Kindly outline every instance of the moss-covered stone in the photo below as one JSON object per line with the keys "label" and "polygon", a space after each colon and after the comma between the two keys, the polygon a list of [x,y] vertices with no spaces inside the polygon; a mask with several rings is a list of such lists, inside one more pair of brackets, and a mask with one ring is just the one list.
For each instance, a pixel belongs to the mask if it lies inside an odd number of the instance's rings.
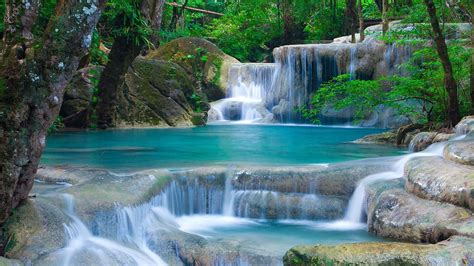
{"label": "moss-covered stone", "polygon": [[287,265],[471,265],[474,261],[474,239],[463,237],[452,237],[451,239],[435,244],[413,244],[396,242],[376,243],[365,243],[347,244],[328,246],[323,245],[307,246],[298,246],[294,247],[287,252],[284,257],[284,264]]}
{"label": "moss-covered stone", "polygon": [[[117,110],[117,125],[122,126],[190,126],[195,124],[194,114],[196,110],[203,112],[207,111],[209,107],[205,101],[196,101],[200,94],[198,89],[186,73],[183,68],[176,64],[167,61],[141,58],[137,58],[132,65],[124,80],[125,80],[119,91]],[[199,124],[204,124],[207,120],[207,116],[204,116]]]}
{"label": "moss-covered stone", "polygon": [[181,66],[193,79],[202,89],[210,101],[218,100],[225,97],[227,82],[227,78],[230,65],[234,63],[239,63],[236,59],[224,53],[214,44],[204,39],[191,37],[175,39],[174,40],[160,47],[156,50],[149,53],[146,58],[155,59],[160,59],[173,62]]}

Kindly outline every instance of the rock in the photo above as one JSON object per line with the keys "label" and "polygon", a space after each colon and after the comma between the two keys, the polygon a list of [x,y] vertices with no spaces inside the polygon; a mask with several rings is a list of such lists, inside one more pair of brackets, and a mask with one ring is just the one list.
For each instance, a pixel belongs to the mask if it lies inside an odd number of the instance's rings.
{"label": "rock", "polygon": [[8,259],[4,257],[1,257],[0,255],[0,265],[3,266],[19,266],[24,264],[19,261],[17,260]]}
{"label": "rock", "polygon": [[125,76],[124,81],[118,94],[117,115],[116,121],[118,127],[138,126],[190,126],[194,124],[202,125],[207,119],[207,115],[200,117],[194,113],[201,113],[206,114],[209,106],[205,101],[197,100],[199,97],[203,97],[187,74],[179,65],[166,61],[137,58],[133,63],[131,68]]}
{"label": "rock", "polygon": [[455,130],[456,134],[459,135],[463,135],[468,134],[472,132],[474,132],[474,116],[466,116],[456,125]]}
{"label": "rock", "polygon": [[380,243],[364,243],[333,245],[297,246],[289,250],[284,257],[284,265],[470,265],[474,263],[474,239],[463,237],[453,237],[448,240],[435,244],[425,245],[394,242]]}
{"label": "rock", "polygon": [[88,109],[91,103],[93,93],[94,85],[91,79],[94,75],[99,75],[103,68],[99,66],[90,66],[85,68],[78,70],[68,85],[65,90],[64,99],[61,107],[60,114],[66,127],[81,128],[86,128],[88,125]]}
{"label": "rock", "polygon": [[470,138],[464,140],[452,142],[447,145],[444,150],[444,157],[449,160],[458,163],[467,165],[474,166],[474,139]]}
{"label": "rock", "polygon": [[446,239],[453,235],[461,235],[474,237],[474,217],[468,210],[451,204],[421,199],[410,193],[404,190],[402,180],[378,182],[370,185],[366,188],[367,198],[367,222],[369,231],[380,236],[403,241],[436,243]]}
{"label": "rock", "polygon": [[397,135],[395,131],[388,131],[381,133],[377,134],[373,134],[365,136],[363,138],[355,140],[353,143],[362,144],[379,144],[384,145],[388,144],[393,145],[396,143]]}
{"label": "rock", "polygon": [[397,136],[396,143],[397,145],[408,144],[410,143],[413,137],[413,133],[415,132],[418,133],[418,129],[419,130],[424,127],[423,126],[422,124],[411,124],[404,126],[400,127],[397,131]]}
{"label": "rock", "polygon": [[418,196],[423,198],[442,202],[446,202],[469,209],[474,212],[474,167],[472,166],[458,164],[445,160],[440,157],[420,157],[410,160],[405,166],[405,175],[407,179],[406,186],[406,190]]}
{"label": "rock", "polygon": [[176,39],[163,45],[154,51],[151,51],[146,57],[150,59],[159,59],[173,62],[181,66],[193,80],[193,81],[202,86],[202,90],[206,94],[209,101],[214,101],[224,98],[226,94],[228,74],[230,65],[235,63],[239,63],[239,61],[223,52],[214,44],[204,39],[192,37]]}
{"label": "rock", "polygon": [[5,248],[5,255],[10,258],[14,258],[23,262],[28,265],[41,256],[46,253],[53,252],[65,244],[66,238],[63,224],[69,220],[58,206],[53,205],[49,202],[40,198],[30,199],[16,210],[12,216],[7,220],[3,227],[4,234],[9,238]]}
{"label": "rock", "polygon": [[437,134],[436,132],[421,132],[417,134],[416,134],[412,140],[410,142],[409,146],[409,150],[415,152],[421,151],[425,149],[434,142],[434,140]]}

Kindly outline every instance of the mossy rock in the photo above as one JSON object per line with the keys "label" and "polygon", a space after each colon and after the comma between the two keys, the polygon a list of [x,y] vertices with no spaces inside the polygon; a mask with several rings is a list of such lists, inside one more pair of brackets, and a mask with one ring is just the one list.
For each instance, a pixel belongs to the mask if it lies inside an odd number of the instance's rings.
{"label": "mossy rock", "polygon": [[415,244],[396,242],[388,243],[364,243],[333,245],[298,246],[294,247],[287,252],[284,257],[284,265],[472,265],[474,262],[474,239],[465,237],[460,237],[456,236],[448,240],[435,244]]}
{"label": "mossy rock", "polygon": [[[195,125],[193,117],[196,110],[201,110],[197,113],[206,111],[210,108],[206,101],[195,100],[205,98],[187,74],[183,68],[178,65],[168,61],[149,59],[139,57],[133,63],[125,78],[118,95],[117,114],[117,125],[122,126],[190,126]],[[199,124],[204,124],[208,117],[204,117]]]}
{"label": "mossy rock", "polygon": [[187,37],[174,40],[160,47],[156,50],[150,52],[147,56],[148,59],[159,59],[173,62],[181,66],[194,81],[201,86],[203,91],[211,102],[225,97],[228,73],[230,65],[234,63],[239,63],[239,61],[223,52],[214,44],[202,38]]}

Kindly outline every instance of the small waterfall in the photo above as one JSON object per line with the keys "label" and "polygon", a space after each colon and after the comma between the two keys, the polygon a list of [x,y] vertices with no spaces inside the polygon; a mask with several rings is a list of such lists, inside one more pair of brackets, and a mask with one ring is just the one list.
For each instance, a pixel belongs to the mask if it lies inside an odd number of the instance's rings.
{"label": "small waterfall", "polygon": [[354,192],[351,198],[343,221],[352,224],[357,224],[363,222],[363,218],[365,214],[364,202],[366,197],[366,187],[371,184],[379,181],[395,179],[403,177],[405,164],[412,158],[427,156],[442,156],[446,143],[436,143],[431,145],[424,151],[403,156],[397,161],[394,163],[389,171],[376,174],[370,175],[361,180]]}
{"label": "small waterfall", "polygon": [[129,215],[122,221],[132,222],[126,229],[121,227],[128,237],[124,240],[123,244],[112,241],[108,239],[93,235],[86,226],[74,213],[74,199],[72,195],[66,194],[64,196],[66,208],[65,212],[70,218],[72,222],[64,225],[66,233],[69,239],[68,245],[64,248],[58,251],[58,255],[62,258],[62,265],[86,265],[94,264],[109,265],[118,262],[122,264],[139,265],[167,265],[158,255],[154,253],[147,247],[143,231],[145,220],[137,220],[137,218],[143,218],[133,215]]}
{"label": "small waterfall", "polygon": [[384,60],[387,66],[389,76],[396,74],[400,75],[404,75],[408,74],[407,72],[401,65],[409,61],[410,58],[412,57],[413,51],[412,47],[409,45],[399,45],[395,43],[387,44],[384,56]]}
{"label": "small waterfall", "polygon": [[258,122],[264,120],[272,120],[271,114],[263,107],[263,102],[264,96],[271,86],[275,68],[275,64],[233,64],[229,71],[228,92],[227,98],[212,104],[211,117],[215,120],[228,120],[248,122]]}
{"label": "small waterfall", "polygon": [[350,48],[350,60],[349,69],[350,79],[353,80],[357,78],[356,73],[356,69],[358,65],[358,58],[356,52],[357,54],[357,46],[354,45],[354,46]]}

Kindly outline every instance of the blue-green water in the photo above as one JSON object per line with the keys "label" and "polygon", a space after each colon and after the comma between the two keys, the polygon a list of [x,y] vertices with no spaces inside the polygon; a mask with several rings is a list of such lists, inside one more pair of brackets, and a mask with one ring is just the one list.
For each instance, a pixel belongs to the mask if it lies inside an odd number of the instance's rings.
{"label": "blue-green water", "polygon": [[50,135],[47,140],[47,146],[42,159],[42,164],[55,165],[76,165],[120,170],[133,169],[188,167],[215,164],[225,164],[285,165],[327,163],[400,154],[401,150],[394,147],[375,145],[363,145],[348,143],[365,135],[383,132],[379,129],[302,126],[233,125],[210,125],[205,127],[189,128],[155,129],[135,129],[104,131],[62,132]]}

